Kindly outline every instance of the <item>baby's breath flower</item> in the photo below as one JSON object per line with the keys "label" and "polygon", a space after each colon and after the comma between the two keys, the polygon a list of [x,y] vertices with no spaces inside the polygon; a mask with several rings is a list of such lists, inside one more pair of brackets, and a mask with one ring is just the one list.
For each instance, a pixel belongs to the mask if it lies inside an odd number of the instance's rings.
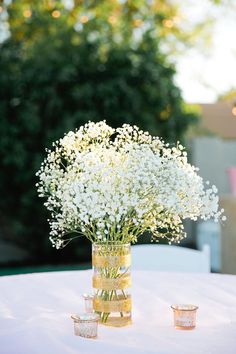
{"label": "baby's breath flower", "polygon": [[37,173],[39,180],[36,186],[40,197],[46,197],[45,207],[52,213],[49,221],[51,229],[50,238],[53,246],[57,248],[63,247],[74,237],[83,235],[93,242],[117,241],[122,242],[136,242],[139,235],[146,231],[151,232],[156,240],[166,237],[170,243],[175,242],[179,243],[181,239],[186,237],[183,227],[183,220],[188,218],[195,221],[199,217],[205,220],[211,218],[224,221],[223,210],[218,209],[217,187],[213,186],[205,190],[202,178],[197,173],[197,168],[189,164],[187,160],[187,154],[183,146],[177,143],[176,147],[171,147],[160,139],[138,129],[138,127],[125,124],[120,128],[114,129],[108,126],[104,120],[97,123],[89,122],[74,132],[69,132],[61,139],[55,142],[52,150],[47,150],[47,157]]}

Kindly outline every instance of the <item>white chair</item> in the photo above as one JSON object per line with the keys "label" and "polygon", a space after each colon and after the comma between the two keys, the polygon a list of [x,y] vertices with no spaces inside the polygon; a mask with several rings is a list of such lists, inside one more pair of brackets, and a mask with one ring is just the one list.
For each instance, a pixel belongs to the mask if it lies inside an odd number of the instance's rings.
{"label": "white chair", "polygon": [[149,270],[185,272],[189,272],[210,273],[210,249],[208,245],[204,245],[202,251],[200,251],[182,247],[170,245],[145,244],[143,245],[138,245],[132,246],[132,269],[137,270]]}

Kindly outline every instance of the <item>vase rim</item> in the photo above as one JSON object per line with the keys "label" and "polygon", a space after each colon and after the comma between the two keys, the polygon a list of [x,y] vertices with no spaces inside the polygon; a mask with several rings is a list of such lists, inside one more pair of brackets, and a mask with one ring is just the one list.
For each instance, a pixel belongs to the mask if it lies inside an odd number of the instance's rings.
{"label": "vase rim", "polygon": [[108,241],[106,242],[93,242],[92,244],[96,246],[111,246],[109,245],[118,246],[129,246],[132,244],[130,243],[126,243],[128,242],[122,243],[115,241]]}

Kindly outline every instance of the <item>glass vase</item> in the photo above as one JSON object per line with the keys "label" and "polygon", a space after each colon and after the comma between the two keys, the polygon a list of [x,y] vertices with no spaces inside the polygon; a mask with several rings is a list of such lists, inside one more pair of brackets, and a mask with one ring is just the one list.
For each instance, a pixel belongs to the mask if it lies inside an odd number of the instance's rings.
{"label": "glass vase", "polygon": [[93,305],[94,311],[100,315],[100,322],[106,325],[119,327],[127,325],[131,323],[131,293],[130,295],[131,279],[130,269],[131,263],[131,251],[130,244],[119,244],[111,242],[104,244],[94,243],[92,249],[92,260],[94,273],[93,274],[93,287],[95,290],[95,294],[93,300]]}

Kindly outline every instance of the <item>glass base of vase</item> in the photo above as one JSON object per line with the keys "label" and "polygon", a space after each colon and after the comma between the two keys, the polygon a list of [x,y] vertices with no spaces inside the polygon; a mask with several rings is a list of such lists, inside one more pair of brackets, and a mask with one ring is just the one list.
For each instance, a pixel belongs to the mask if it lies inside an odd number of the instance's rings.
{"label": "glass base of vase", "polygon": [[117,317],[109,316],[109,317],[105,322],[100,319],[99,322],[101,324],[107,326],[117,327],[121,327],[125,326],[130,325],[132,324],[132,320],[131,316],[127,317]]}

